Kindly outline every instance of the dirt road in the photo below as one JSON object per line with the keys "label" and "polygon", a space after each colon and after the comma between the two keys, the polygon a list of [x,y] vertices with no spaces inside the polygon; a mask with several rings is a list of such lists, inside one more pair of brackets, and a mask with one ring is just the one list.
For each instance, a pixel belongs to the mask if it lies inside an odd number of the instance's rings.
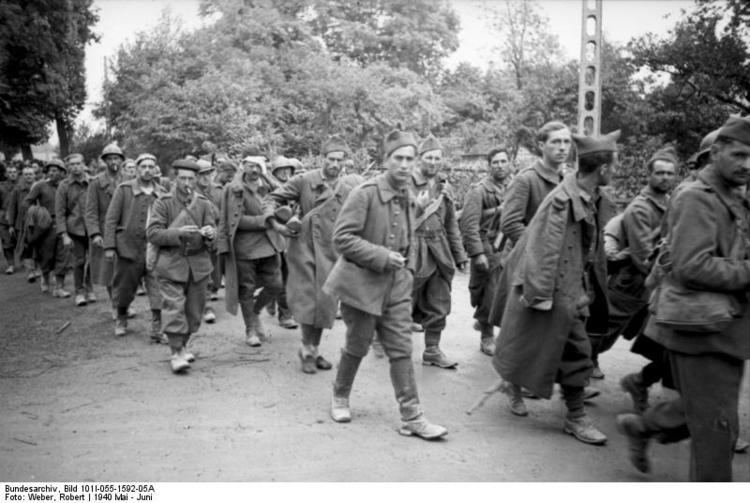
{"label": "dirt road", "polygon": [[[447,426],[451,432],[443,442],[429,442],[397,435],[398,413],[389,378],[387,361],[368,354],[360,370],[351,399],[354,418],[349,425],[334,424],[328,416],[333,371],[302,375],[297,358],[299,332],[281,329],[267,313],[263,316],[274,337],[257,350],[245,346],[241,320],[225,313],[222,301],[213,303],[219,316],[216,325],[204,325],[190,346],[199,358],[187,376],[173,376],[168,368],[168,348],[149,343],[146,298],[137,297],[138,316],[130,322],[131,334],[116,340],[102,289],[98,304],[76,309],[71,299],[51,299],[18,275],[0,279],[0,481],[94,481],[117,480],[169,481],[521,481],[686,481],[688,472],[689,444],[651,447],[654,472],[649,477],[637,473],[627,462],[625,441],[615,430],[614,415],[628,409],[630,402],[617,385],[621,376],[640,367],[645,360],[629,352],[629,343],[621,341],[600,359],[607,379],[592,383],[604,392],[588,409],[598,427],[610,437],[605,447],[587,446],[562,433],[563,404],[558,396],[549,401],[529,401],[530,416],[522,419],[509,414],[505,397],[497,394],[471,416],[464,412],[496,378],[487,357],[479,352],[479,334],[473,331],[465,275],[454,281],[454,313],[450,316],[442,348],[461,363],[456,372],[420,365],[423,344],[421,334],[414,334],[414,360],[421,398],[429,418]],[[339,320],[332,331],[326,331],[321,349],[332,361],[337,360],[345,329]],[[749,385],[747,372],[739,419],[746,439],[750,434]],[[750,455],[738,455],[734,467],[736,481],[750,481]],[[668,392],[657,389],[655,399],[668,397]]]}

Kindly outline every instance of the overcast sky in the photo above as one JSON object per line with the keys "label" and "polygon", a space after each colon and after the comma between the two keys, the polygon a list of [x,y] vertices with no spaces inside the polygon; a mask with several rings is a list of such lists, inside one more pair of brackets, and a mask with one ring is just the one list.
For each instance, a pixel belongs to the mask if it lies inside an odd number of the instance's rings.
{"label": "overcast sky", "polygon": [[[197,13],[200,0],[96,0],[94,4],[99,10],[100,21],[95,29],[101,36],[101,42],[88,46],[86,57],[88,104],[78,120],[91,120],[90,111],[92,104],[101,100],[101,86],[104,76],[104,58],[115,54],[121,43],[133,39],[135,33],[148,29],[156,24],[163,9],[169,8],[173,14],[181,19],[187,29],[198,27],[202,22]],[[603,0],[603,24],[605,37],[612,41],[624,43],[631,38],[648,32],[663,33],[673,25],[681,10],[693,4],[692,0]],[[495,5],[501,7],[504,0],[449,0],[461,19],[460,47],[447,61],[452,66],[461,61],[468,61],[476,65],[483,66],[496,57],[491,50],[497,44],[489,22],[487,11]],[[580,37],[582,5],[581,0],[538,0],[549,20],[552,31],[559,36],[562,47],[568,57],[577,58],[580,52]]]}

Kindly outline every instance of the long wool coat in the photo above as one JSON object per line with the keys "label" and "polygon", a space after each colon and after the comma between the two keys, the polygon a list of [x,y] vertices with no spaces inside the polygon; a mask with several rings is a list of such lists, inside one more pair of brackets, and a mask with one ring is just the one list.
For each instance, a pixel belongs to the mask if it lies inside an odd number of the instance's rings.
{"label": "long wool coat", "polygon": [[[123,181],[119,171],[113,179],[106,170],[93,178],[89,182],[86,199],[84,218],[87,234],[90,240],[97,236],[104,236],[104,225],[107,211],[116,187]],[[90,245],[89,250],[90,254],[89,258],[91,275],[93,283],[104,286],[110,286],[114,270],[114,262],[104,260],[104,248]]]}
{"label": "long wool coat", "polygon": [[[543,202],[519,241],[511,252],[506,269],[507,293],[497,351],[493,358],[493,366],[504,379],[527,388],[537,395],[550,398],[564,348],[575,318],[589,318],[591,301],[596,300],[596,308],[591,307],[595,317],[606,323],[607,315],[605,286],[606,264],[601,232],[605,224],[603,212],[592,213],[585,201],[586,196],[577,186],[575,174],[570,174]],[[548,311],[529,307],[541,303],[552,304]],[[601,197],[596,205],[600,207],[605,203],[605,198]],[[592,274],[586,274],[587,264],[591,264]]]}

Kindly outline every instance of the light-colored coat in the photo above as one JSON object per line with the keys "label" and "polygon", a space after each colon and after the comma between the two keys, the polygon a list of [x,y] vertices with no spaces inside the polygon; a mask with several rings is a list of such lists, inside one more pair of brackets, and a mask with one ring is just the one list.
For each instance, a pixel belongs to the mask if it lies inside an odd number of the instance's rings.
{"label": "light-colored coat", "polygon": [[[334,245],[339,256],[324,286],[324,291],[339,298],[342,302],[367,313],[377,316],[381,315],[385,304],[393,272],[387,269],[388,257],[391,251],[398,251],[396,237],[399,231],[394,225],[398,219],[396,213],[402,210],[396,199],[397,192],[388,181],[387,174],[382,174],[353,189],[345,201],[337,220],[334,232]],[[413,197],[405,187],[405,196],[409,198],[406,207],[407,234],[409,243],[414,243],[414,229],[416,206]],[[413,274],[416,262],[415,246],[409,246],[406,266]]]}

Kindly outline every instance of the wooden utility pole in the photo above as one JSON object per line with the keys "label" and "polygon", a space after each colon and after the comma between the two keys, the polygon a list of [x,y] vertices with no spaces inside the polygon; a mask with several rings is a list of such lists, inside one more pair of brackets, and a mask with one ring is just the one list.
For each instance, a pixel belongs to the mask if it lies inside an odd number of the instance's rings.
{"label": "wooden utility pole", "polygon": [[588,135],[599,135],[601,126],[601,74],[602,18],[602,0],[582,0],[581,56],[579,66],[578,133]]}

